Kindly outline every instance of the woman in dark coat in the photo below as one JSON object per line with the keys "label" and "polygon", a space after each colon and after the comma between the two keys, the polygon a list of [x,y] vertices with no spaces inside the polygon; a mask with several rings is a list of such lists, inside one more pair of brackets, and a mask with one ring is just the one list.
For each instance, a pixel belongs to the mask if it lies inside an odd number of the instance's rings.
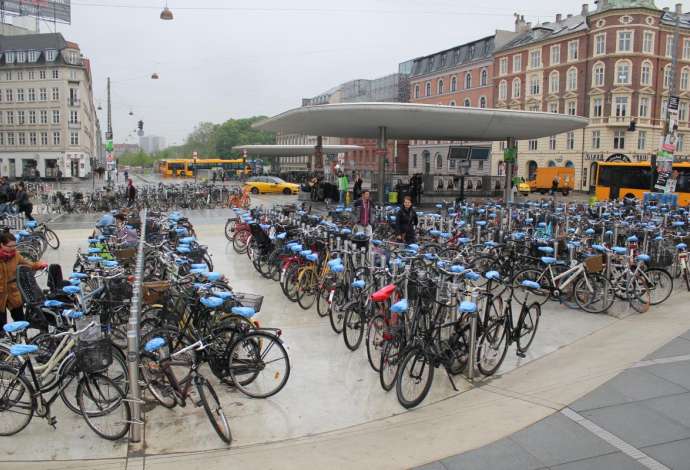
{"label": "woman in dark coat", "polygon": [[412,206],[412,196],[406,195],[403,200],[403,204],[396,216],[395,228],[396,234],[398,239],[405,242],[407,244],[415,243],[416,237],[415,229],[418,224],[418,218],[416,213]]}

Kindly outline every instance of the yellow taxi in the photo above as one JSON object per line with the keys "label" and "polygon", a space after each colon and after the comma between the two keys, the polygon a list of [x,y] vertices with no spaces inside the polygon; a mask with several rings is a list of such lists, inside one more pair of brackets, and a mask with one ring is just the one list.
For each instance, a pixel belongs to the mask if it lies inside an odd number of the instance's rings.
{"label": "yellow taxi", "polygon": [[253,194],[268,193],[282,193],[288,195],[299,193],[300,187],[298,184],[286,182],[280,178],[271,176],[256,176],[251,178],[250,178],[244,183],[243,187],[248,190]]}
{"label": "yellow taxi", "polygon": [[528,196],[531,192],[531,188],[529,184],[523,180],[519,184],[518,182],[517,189],[519,193],[520,193],[524,196]]}

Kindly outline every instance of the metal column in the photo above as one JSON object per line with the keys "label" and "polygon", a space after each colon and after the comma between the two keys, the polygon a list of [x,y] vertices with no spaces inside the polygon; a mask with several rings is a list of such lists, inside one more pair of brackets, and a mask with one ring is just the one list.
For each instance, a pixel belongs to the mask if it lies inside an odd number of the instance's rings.
{"label": "metal column", "polygon": [[378,127],[377,152],[379,160],[379,178],[378,201],[381,205],[385,204],[384,186],[386,181],[385,170],[385,164],[387,149],[387,127]]}

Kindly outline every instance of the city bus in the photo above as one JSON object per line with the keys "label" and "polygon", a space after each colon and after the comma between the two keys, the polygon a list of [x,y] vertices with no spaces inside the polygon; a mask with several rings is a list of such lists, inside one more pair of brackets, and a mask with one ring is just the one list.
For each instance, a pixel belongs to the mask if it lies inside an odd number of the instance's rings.
{"label": "city bus", "polygon": [[194,177],[194,168],[198,171],[209,171],[215,169],[221,169],[225,170],[227,174],[235,176],[250,176],[260,174],[263,170],[263,165],[259,164],[255,161],[246,161],[243,159],[196,159],[196,165],[194,159],[169,159],[158,161],[158,170],[162,176],[190,177]]}
{"label": "city bus", "polygon": [[[634,197],[642,201],[644,193],[650,191],[652,174],[650,162],[631,163],[621,162],[602,162],[598,164],[595,193],[597,200],[609,200],[616,199],[621,200],[626,197]],[[678,196],[678,204],[687,207],[690,203],[690,163],[686,162],[673,163],[673,170],[679,172],[675,192]]]}

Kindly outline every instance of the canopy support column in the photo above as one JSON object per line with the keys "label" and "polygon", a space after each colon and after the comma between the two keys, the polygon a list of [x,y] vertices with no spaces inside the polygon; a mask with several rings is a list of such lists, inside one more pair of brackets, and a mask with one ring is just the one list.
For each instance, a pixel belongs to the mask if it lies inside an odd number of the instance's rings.
{"label": "canopy support column", "polygon": [[378,164],[379,169],[378,200],[379,204],[384,205],[385,203],[384,185],[386,180],[385,173],[385,163],[387,156],[387,128],[382,126],[378,128],[377,150]]}
{"label": "canopy support column", "polygon": [[513,177],[515,165],[517,164],[517,141],[513,138],[508,138],[506,142],[506,150],[503,157],[505,165],[504,198],[505,205],[509,205],[513,203],[512,179]]}
{"label": "canopy support column", "polygon": [[320,164],[323,170],[323,140],[322,136],[317,136],[317,140],[315,148],[315,152],[311,158],[311,171],[314,172],[317,170],[317,166]]}

